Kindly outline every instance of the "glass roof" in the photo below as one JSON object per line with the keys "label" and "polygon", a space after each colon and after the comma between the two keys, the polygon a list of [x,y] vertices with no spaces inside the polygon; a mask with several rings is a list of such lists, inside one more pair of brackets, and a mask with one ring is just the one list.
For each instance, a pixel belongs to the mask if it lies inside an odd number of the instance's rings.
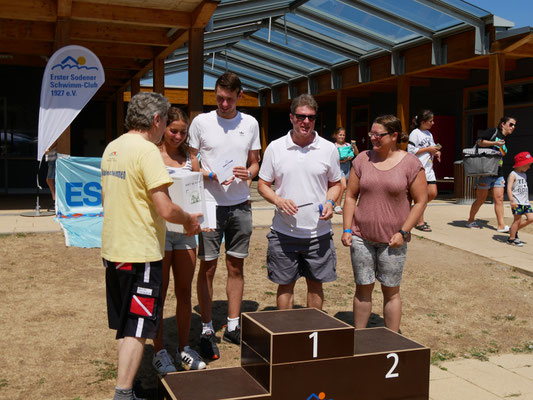
{"label": "glass roof", "polygon": [[[212,28],[206,31],[204,39],[205,73],[210,77],[219,75],[227,70],[233,71],[241,77],[246,89],[258,92],[301,77],[309,77],[324,70],[332,70],[339,66],[384,54],[394,52],[397,47],[404,47],[412,41],[426,40],[434,44],[433,37],[443,30],[461,29],[465,26],[473,26],[476,31],[476,50],[480,55],[487,52],[483,39],[485,23],[483,19],[491,13],[462,0],[222,0],[213,15]],[[166,60],[166,73],[182,76],[187,67],[184,61],[188,53],[186,46],[178,50]],[[186,77],[182,86],[187,86]],[[203,83],[212,82],[210,78]]]}

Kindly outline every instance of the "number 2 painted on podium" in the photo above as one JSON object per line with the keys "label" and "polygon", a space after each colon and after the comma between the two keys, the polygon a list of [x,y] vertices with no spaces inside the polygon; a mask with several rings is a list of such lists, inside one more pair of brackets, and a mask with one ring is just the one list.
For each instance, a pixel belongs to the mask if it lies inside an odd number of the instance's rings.
{"label": "number 2 painted on podium", "polygon": [[393,359],[394,357],[394,361],[393,365],[386,375],[385,378],[387,379],[391,378],[395,378],[399,377],[399,373],[395,372],[393,372],[397,366],[399,361],[399,356],[395,353],[391,353],[387,355],[387,359],[392,357]]}
{"label": "number 2 painted on podium", "polygon": [[318,348],[318,332],[314,332],[308,336],[308,337],[313,339],[313,358],[317,358]]}

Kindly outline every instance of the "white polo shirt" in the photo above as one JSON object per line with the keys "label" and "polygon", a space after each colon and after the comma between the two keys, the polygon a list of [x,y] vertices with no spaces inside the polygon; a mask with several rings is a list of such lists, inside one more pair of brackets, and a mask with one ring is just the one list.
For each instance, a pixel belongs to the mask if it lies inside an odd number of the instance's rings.
{"label": "white polo shirt", "polygon": [[276,231],[289,236],[300,238],[310,238],[325,235],[331,231],[331,221],[320,220],[319,204],[324,204],[327,200],[326,196],[329,182],[338,182],[341,178],[341,173],[338,153],[334,144],[322,138],[314,131],[315,137],[312,143],[302,148],[293,142],[290,130],[287,135],[270,143],[265,151],[259,177],[265,181],[274,183],[274,190],[280,197],[293,200],[298,206],[308,203],[313,204],[300,208],[293,217],[276,209],[271,228]]}
{"label": "white polo shirt", "polygon": [[[201,114],[194,118],[189,129],[189,143],[191,147],[199,151],[202,168],[209,172],[213,172],[213,166],[219,157],[230,155],[235,161],[235,166],[247,166],[248,154],[250,150],[261,150],[259,135],[259,126],[256,119],[249,115],[238,112],[234,118],[230,119],[220,118],[215,110],[208,113]],[[229,185],[221,185],[215,181],[205,180],[204,185],[206,192],[206,200],[215,200],[217,205],[228,206],[239,204],[247,201],[250,197],[250,191],[246,181],[236,179]]]}

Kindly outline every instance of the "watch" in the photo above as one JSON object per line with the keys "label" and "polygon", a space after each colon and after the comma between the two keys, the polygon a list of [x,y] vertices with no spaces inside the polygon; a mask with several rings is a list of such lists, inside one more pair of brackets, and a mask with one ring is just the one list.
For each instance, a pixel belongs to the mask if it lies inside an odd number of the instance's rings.
{"label": "watch", "polygon": [[411,237],[411,233],[407,231],[404,231],[400,229],[398,232],[401,234],[405,242],[406,240],[406,242],[410,241]]}

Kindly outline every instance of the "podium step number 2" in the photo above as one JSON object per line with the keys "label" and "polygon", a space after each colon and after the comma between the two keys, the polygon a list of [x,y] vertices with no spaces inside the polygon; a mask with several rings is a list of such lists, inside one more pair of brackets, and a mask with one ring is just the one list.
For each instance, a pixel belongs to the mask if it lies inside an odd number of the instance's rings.
{"label": "podium step number 2", "polygon": [[292,310],[243,313],[241,323],[241,367],[212,369],[168,374],[160,380],[160,398],[180,400],[212,400],[265,399],[279,400],[410,399],[429,399],[429,377],[430,349],[385,328],[375,328],[356,330],[351,326],[316,309],[297,309]]}

